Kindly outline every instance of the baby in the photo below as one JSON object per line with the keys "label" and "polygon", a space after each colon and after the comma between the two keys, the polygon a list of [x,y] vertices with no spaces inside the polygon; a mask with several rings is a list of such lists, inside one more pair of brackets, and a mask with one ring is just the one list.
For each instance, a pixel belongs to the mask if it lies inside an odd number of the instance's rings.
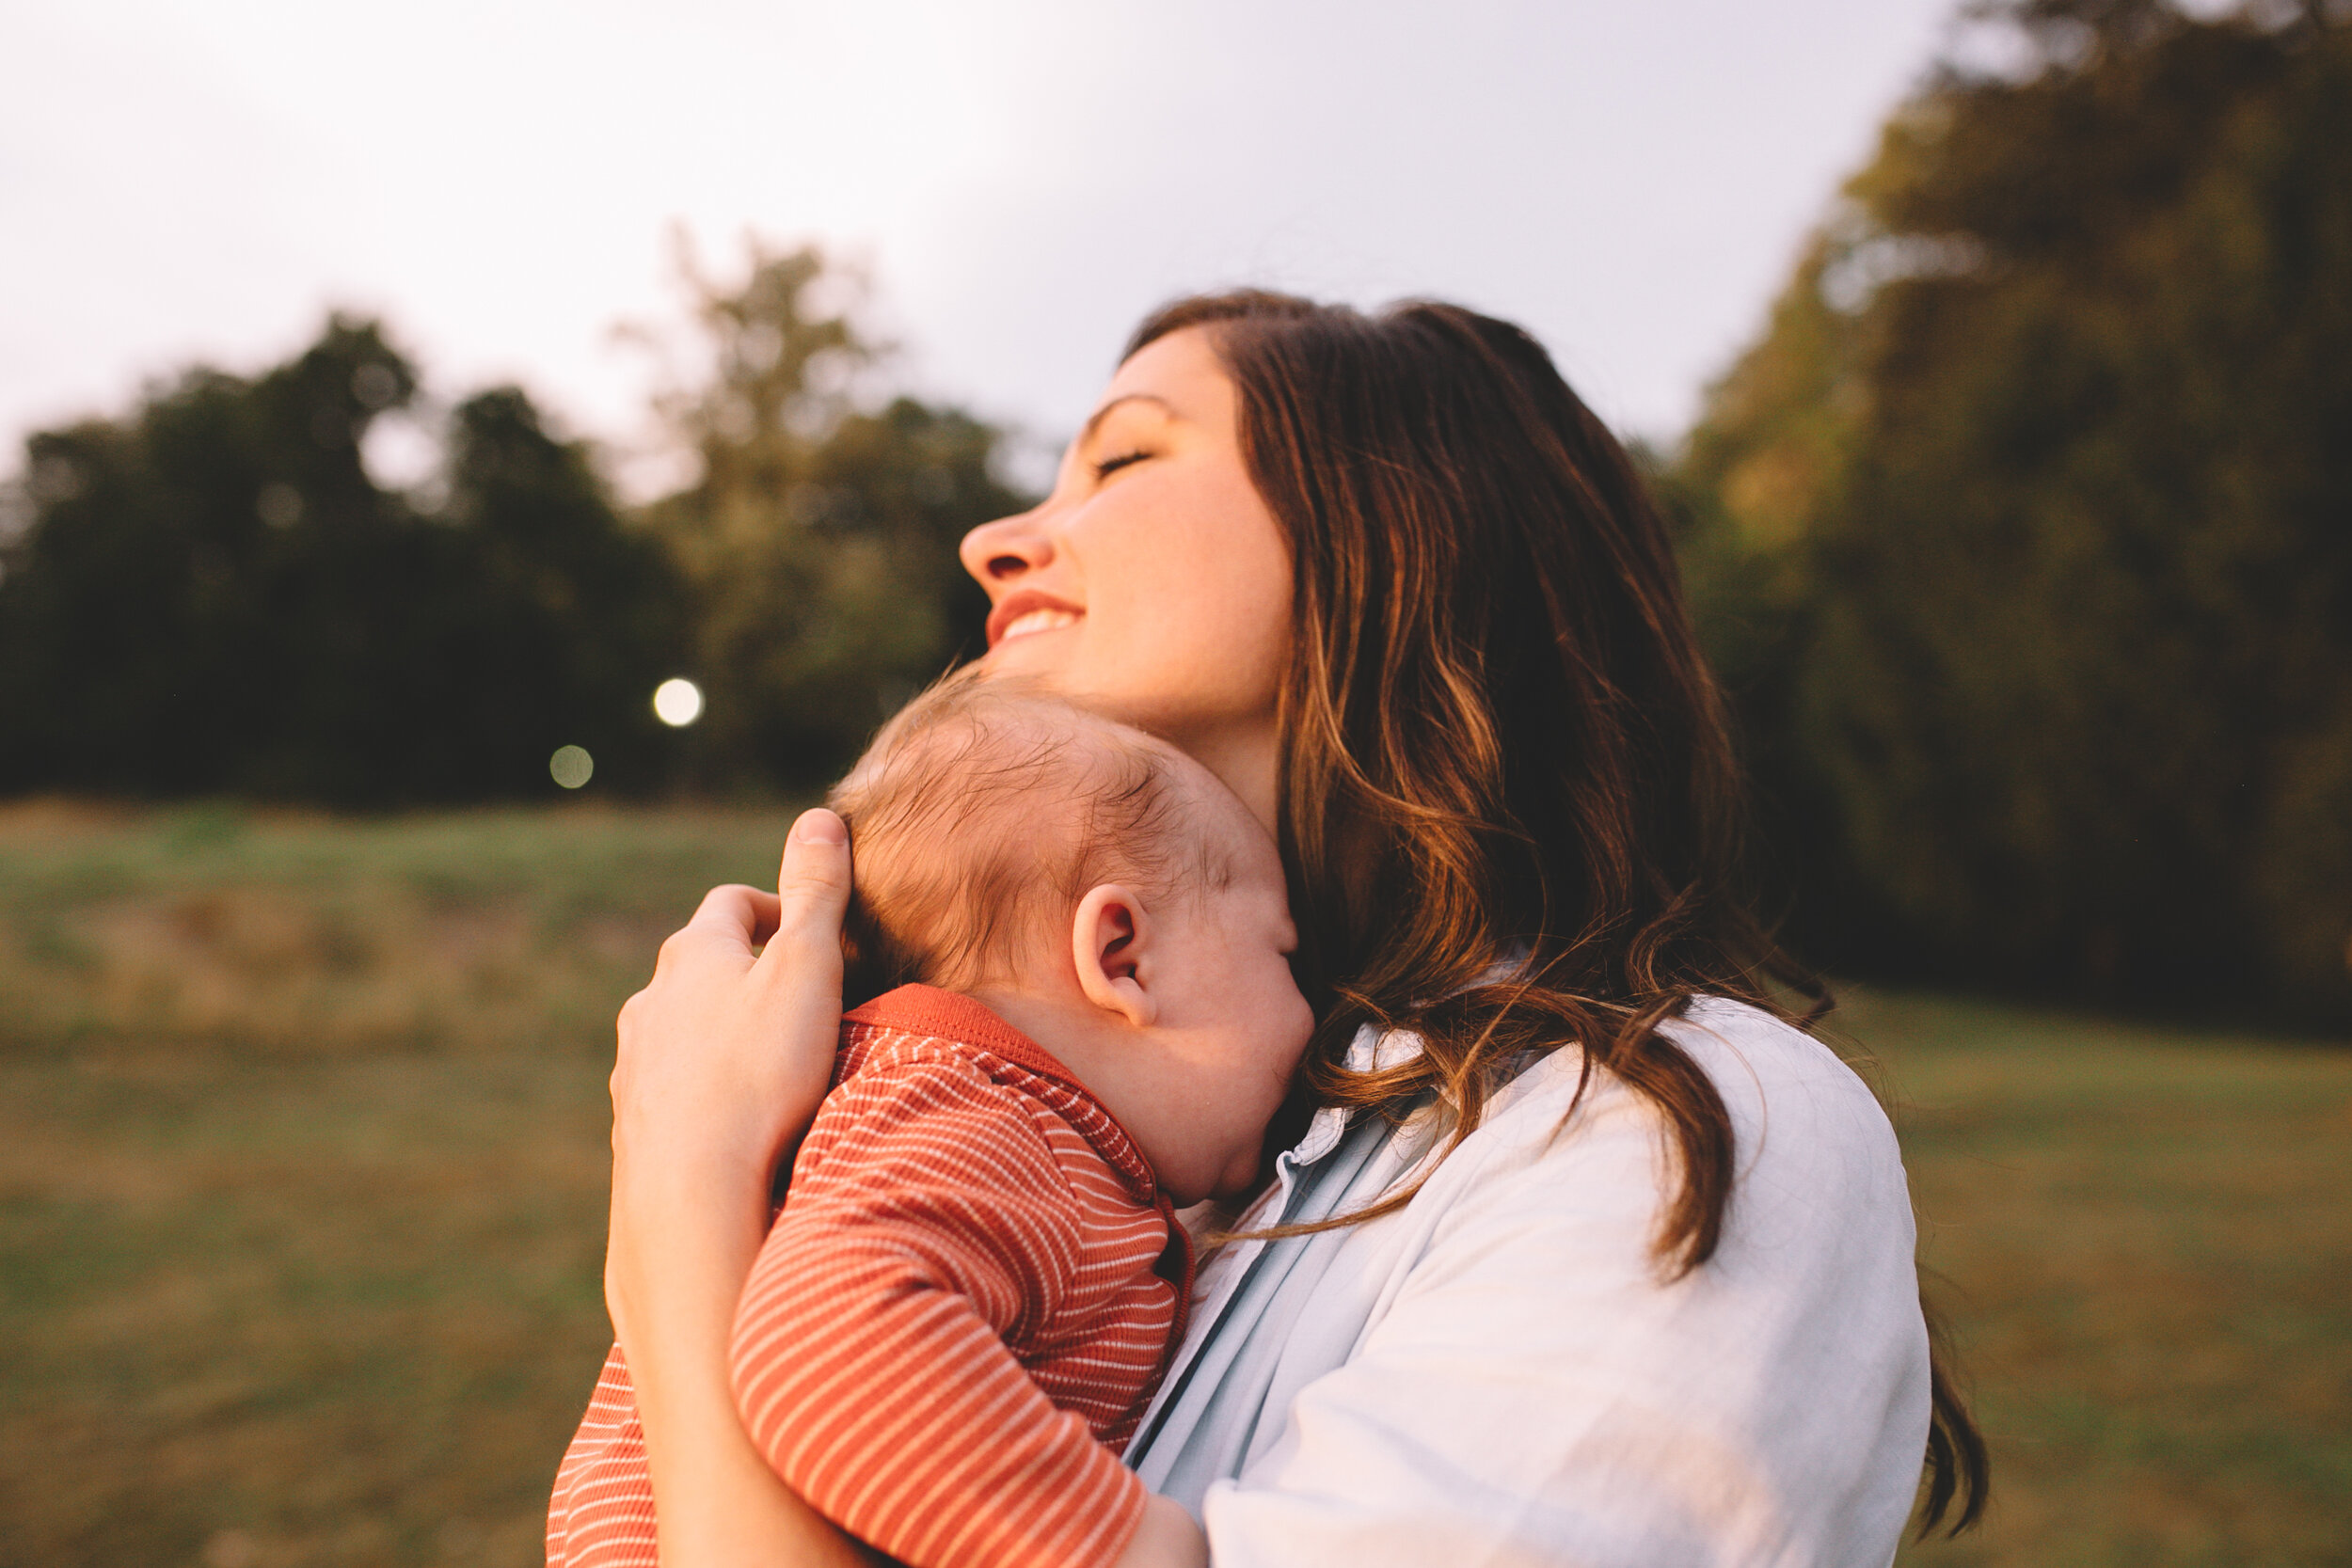
{"label": "baby", "polygon": [[[739,1305],[733,1351],[736,1397],[749,1431],[781,1478],[850,1533],[905,1563],[1109,1568],[1155,1503],[1119,1458],[1182,1332],[1190,1286],[1190,1248],[1172,1209],[1252,1186],[1262,1144],[1313,1025],[1286,961],[1295,940],[1278,852],[1261,824],[1202,767],[1157,739],[1009,684],[960,675],[932,688],[889,724],[831,800],[851,829],[855,888],[847,943],[855,972],[902,984],[845,1016],[834,1083],[796,1157],[786,1199]],[[651,1486],[627,1372],[616,1346],[555,1481],[548,1561],[577,1568],[656,1563]]]}

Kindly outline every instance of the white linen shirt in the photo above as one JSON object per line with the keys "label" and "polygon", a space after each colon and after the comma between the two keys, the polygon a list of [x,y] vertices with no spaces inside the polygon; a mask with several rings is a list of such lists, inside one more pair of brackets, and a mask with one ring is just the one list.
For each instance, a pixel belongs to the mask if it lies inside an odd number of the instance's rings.
{"label": "white linen shirt", "polygon": [[[1664,1029],[1709,1075],[1732,1113],[1738,1175],[1722,1243],[1712,1259],[1678,1280],[1663,1280],[1652,1249],[1672,1172],[1660,1117],[1614,1079],[1599,1071],[1567,1121],[1581,1058],[1566,1049],[1537,1059],[1495,1097],[1483,1122],[1399,1212],[1305,1238],[1231,1243],[1203,1266],[1186,1338],[1125,1455],[1147,1483],[1184,1504],[1203,1523],[1215,1568],[1751,1565],[1885,1568],[1914,1503],[1929,1423],[1928,1348],[1915,1286],[1913,1216],[1893,1129],[1866,1085],[1822,1044],[1744,1004],[1703,998]],[[1398,1127],[1326,1109],[1277,1164],[1275,1184],[1241,1227],[1310,1221],[1359,1210],[1419,1173],[1438,1132],[1428,1113]],[[1351,1067],[1420,1049],[1409,1035],[1374,1040],[1367,1030],[1350,1049]]]}

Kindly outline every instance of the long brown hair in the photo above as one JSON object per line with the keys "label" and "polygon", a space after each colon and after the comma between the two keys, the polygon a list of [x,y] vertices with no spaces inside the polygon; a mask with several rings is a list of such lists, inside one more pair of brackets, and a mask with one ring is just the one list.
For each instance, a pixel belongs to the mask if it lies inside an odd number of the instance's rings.
{"label": "long brown hair", "polygon": [[[1281,746],[1279,834],[1301,938],[1300,971],[1321,1020],[1307,1081],[1319,1101],[1399,1117],[1435,1090],[1453,1113],[1455,1143],[1478,1126],[1488,1097],[1526,1052],[1569,1045],[1651,1103],[1673,1137],[1679,1179],[1655,1241],[1661,1264],[1675,1277],[1706,1264],[1721,1242],[1735,1173],[1732,1120],[1708,1075],[1658,1026],[1701,994],[1732,997],[1790,1019],[1789,992],[1815,998],[1807,1024],[1828,1003],[1817,979],[1780,950],[1740,893],[1741,785],[1719,694],[1690,627],[1667,529],[1625,450],[1567,387],[1540,345],[1515,325],[1450,305],[1412,301],[1373,315],[1261,291],[1179,300],[1144,322],[1126,353],[1183,328],[1203,327],[1239,390],[1242,449],[1258,490],[1288,534],[1294,579],[1291,662],[1279,703]],[[1989,1471],[1982,1439],[1935,1356],[1922,1534],[1965,1492],[1955,1534],[1981,1513]],[[1343,1046],[1365,1022],[1419,1033],[1422,1053],[1373,1073],[1346,1070]],[[1409,1190],[1346,1218],[1351,1223],[1403,1205]]]}

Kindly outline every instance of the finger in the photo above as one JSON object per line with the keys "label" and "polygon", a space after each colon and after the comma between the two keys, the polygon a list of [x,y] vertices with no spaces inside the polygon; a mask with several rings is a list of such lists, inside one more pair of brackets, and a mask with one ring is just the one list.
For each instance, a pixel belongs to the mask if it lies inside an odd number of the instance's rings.
{"label": "finger", "polygon": [[771,942],[778,927],[781,916],[781,907],[777,895],[765,889],[745,888],[750,896],[754,920],[751,938],[756,947]]}
{"label": "finger", "polygon": [[776,928],[784,920],[784,903],[767,889],[753,889],[753,911],[758,922],[750,930],[754,947],[765,947],[776,935]]}
{"label": "finger", "polygon": [[787,839],[780,864],[778,887],[779,933],[794,945],[831,950],[837,956],[839,933],[850,891],[850,854],[846,826],[832,811],[817,807],[800,816]]}
{"label": "finger", "polygon": [[710,943],[731,951],[739,950],[747,961],[753,949],[773,929],[777,917],[775,895],[745,885],[729,883],[708,891],[687,924],[674,938]]}

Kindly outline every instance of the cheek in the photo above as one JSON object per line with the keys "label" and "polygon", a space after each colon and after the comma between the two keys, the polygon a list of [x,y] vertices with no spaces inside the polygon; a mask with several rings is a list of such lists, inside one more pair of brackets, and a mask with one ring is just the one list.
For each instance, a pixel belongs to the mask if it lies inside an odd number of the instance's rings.
{"label": "cheek", "polygon": [[1313,1025],[1311,1010],[1299,990],[1288,961],[1277,954],[1263,959],[1252,992],[1254,1007],[1268,1038],[1281,1040],[1286,1048],[1302,1047]]}
{"label": "cheek", "polygon": [[1276,649],[1288,642],[1294,576],[1284,532],[1253,490],[1245,487],[1225,497],[1219,511],[1224,525],[1214,531],[1212,546],[1223,567],[1223,584],[1238,624],[1232,629],[1256,648]]}
{"label": "cheek", "polygon": [[1277,547],[1232,550],[1214,532],[1188,546],[1167,547],[1177,542],[1167,535],[1116,554],[1108,569],[1089,568],[1086,660],[1102,688],[1169,708],[1161,719],[1225,717],[1272,707],[1289,647],[1290,582],[1287,562]]}
{"label": "cheek", "polygon": [[1284,1066],[1285,1080],[1295,1072],[1313,1034],[1315,1020],[1312,1010],[1291,978],[1285,963],[1282,989],[1292,1021],[1291,1032],[1287,1039],[1288,1056]]}
{"label": "cheek", "polygon": [[1246,709],[1273,704],[1288,644],[1287,596],[1267,593],[1263,582],[1216,577],[1185,583],[1149,610],[1137,625],[1144,639],[1131,650],[1136,657],[1165,661],[1168,675],[1200,694],[1205,705]]}
{"label": "cheek", "polygon": [[1207,531],[1196,547],[1162,563],[1156,598],[1172,650],[1216,672],[1221,686],[1256,694],[1270,702],[1289,643],[1292,586],[1288,560],[1269,520],[1242,518]]}

